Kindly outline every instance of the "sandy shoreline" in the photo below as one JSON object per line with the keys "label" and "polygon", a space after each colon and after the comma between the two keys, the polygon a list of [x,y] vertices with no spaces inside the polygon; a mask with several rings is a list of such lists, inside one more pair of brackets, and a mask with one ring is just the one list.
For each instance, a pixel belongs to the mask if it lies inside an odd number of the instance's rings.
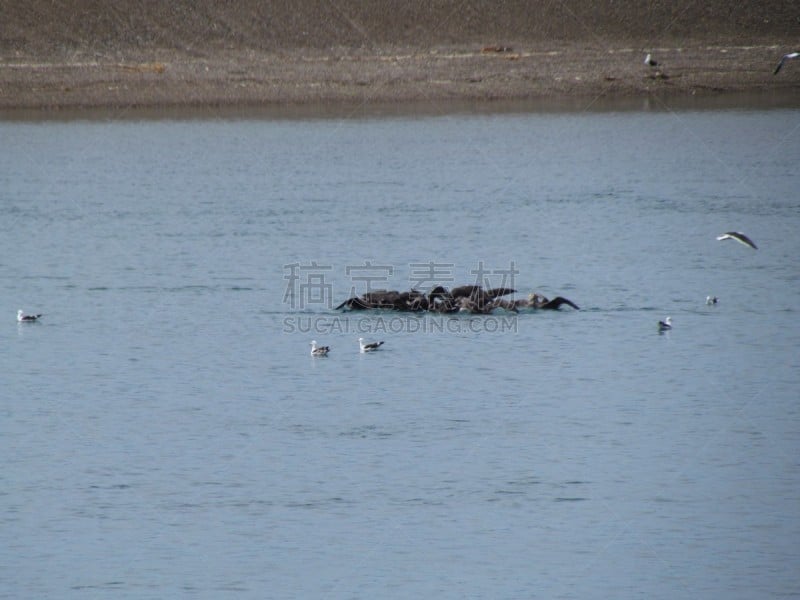
{"label": "sandy shoreline", "polygon": [[628,45],[594,48],[579,44],[526,44],[495,48],[466,45],[431,48],[389,46],[381,48],[296,49],[279,52],[226,50],[198,57],[167,50],[127,56],[122,60],[77,56],[69,60],[44,60],[22,55],[0,59],[0,109],[48,110],[77,108],[172,107],[232,107],[327,104],[363,104],[459,101],[483,102],[553,98],[614,98],[656,95],[663,96],[710,95],[737,92],[800,92],[800,62],[788,66],[776,76],[771,72],[786,46],[766,43],[735,46],[696,44],[648,49],[659,62],[659,67],[643,65],[644,49]]}
{"label": "sandy shoreline", "polygon": [[[124,0],[109,4],[89,0],[55,3],[50,0],[31,0],[0,7],[0,110],[63,111],[73,109],[97,109],[377,105],[396,103],[483,103],[570,98],[592,103],[599,98],[691,97],[744,93],[764,94],[800,92],[800,59],[776,76],[772,73],[781,55],[797,49],[798,3],[787,0],[735,3],[718,0],[679,3],[620,0],[564,0],[536,3],[525,0],[405,0],[401,2],[365,0],[299,0],[291,3],[268,0],[238,0],[229,4],[211,0],[176,0],[166,3]],[[655,68],[642,64],[649,51],[660,64]]]}

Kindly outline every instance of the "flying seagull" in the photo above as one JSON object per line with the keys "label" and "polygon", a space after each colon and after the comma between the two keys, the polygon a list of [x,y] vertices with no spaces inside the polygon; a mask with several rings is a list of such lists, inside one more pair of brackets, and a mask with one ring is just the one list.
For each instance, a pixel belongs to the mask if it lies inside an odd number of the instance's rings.
{"label": "flying seagull", "polygon": [[372,342],[368,343],[364,341],[364,338],[359,338],[360,352],[364,353],[378,350],[380,346],[385,342],[382,341],[376,342]]}
{"label": "flying seagull", "polygon": [[648,53],[645,58],[644,60],[644,64],[648,66],[654,67],[658,66],[658,62],[652,58],[650,53]]}
{"label": "flying seagull", "polygon": [[773,73],[773,75],[777,75],[777,74],[781,69],[786,61],[799,57],[800,57],[800,51],[793,51],[795,52],[788,53],[782,56]]}
{"label": "flying seagull", "polygon": [[667,331],[668,330],[672,329],[671,317],[667,316],[664,320],[665,321],[659,321],[658,324],[658,328],[659,332]]}
{"label": "flying seagull", "polygon": [[17,322],[36,322],[43,314],[25,314],[22,309],[19,309],[17,315]]}
{"label": "flying seagull", "polygon": [[318,357],[323,356],[327,356],[330,350],[329,346],[317,346],[317,342],[315,340],[311,342],[311,356]]}
{"label": "flying seagull", "polygon": [[741,232],[727,232],[716,237],[718,241],[729,239],[733,239],[737,241],[754,249],[758,249],[756,245],[748,236]]}

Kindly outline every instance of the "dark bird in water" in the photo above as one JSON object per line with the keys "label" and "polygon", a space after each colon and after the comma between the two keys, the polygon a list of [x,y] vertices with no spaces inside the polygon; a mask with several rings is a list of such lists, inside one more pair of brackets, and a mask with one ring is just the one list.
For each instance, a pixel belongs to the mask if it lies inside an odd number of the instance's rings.
{"label": "dark bird in water", "polygon": [[450,293],[452,297],[456,298],[467,297],[477,299],[492,299],[513,293],[517,290],[509,288],[496,288],[485,290],[480,285],[467,285],[454,288]]}
{"label": "dark bird in water", "polygon": [[783,67],[784,63],[795,58],[800,57],[800,51],[793,51],[795,52],[788,53],[782,56],[782,57],[774,70],[773,75],[777,75],[777,74],[781,69]]}
{"label": "dark bird in water", "polygon": [[459,297],[457,303],[459,312],[465,312],[473,314],[491,314],[497,308],[502,308],[514,312],[518,312],[514,306],[512,301],[503,300],[498,298],[487,302],[479,302],[470,297]]}
{"label": "dark bird in water", "polygon": [[18,322],[36,322],[43,314],[25,314],[22,309],[18,309],[17,318]]}
{"label": "dark bird in water", "polygon": [[469,312],[476,314],[488,314],[495,308],[497,299],[501,297],[515,292],[514,289],[501,287],[485,290],[480,286],[476,285],[467,285],[454,288],[450,293],[450,296],[453,300],[458,310]]}
{"label": "dark bird in water", "polygon": [[365,293],[362,297],[353,297],[345,301],[335,308],[338,310],[346,307],[352,310],[360,310],[378,308],[393,308],[401,295],[401,293],[395,290],[376,290]]}
{"label": "dark bird in water", "polygon": [[372,308],[367,302],[358,297],[352,297],[342,303],[336,307],[336,310],[347,308],[353,310],[363,310],[367,309]]}
{"label": "dark bird in water", "polygon": [[336,310],[345,309],[356,310],[379,309],[390,309],[402,311],[415,311],[428,310],[430,297],[416,290],[401,292],[393,290],[374,290],[366,293],[359,297],[352,297],[346,300],[336,307]]}
{"label": "dark bird in water", "polygon": [[727,232],[716,237],[716,239],[719,241],[730,239],[736,240],[740,243],[748,246],[754,249],[758,249],[757,248],[756,244],[747,236],[743,233],[739,232]]}
{"label": "dark bird in water", "polygon": [[379,350],[380,346],[384,344],[384,341],[374,342],[365,342],[363,338],[359,338],[360,353],[364,353]]}
{"label": "dark bird in water", "polygon": [[560,296],[558,296],[550,300],[544,298],[542,304],[537,308],[544,309],[549,309],[556,310],[565,304],[577,310],[580,310],[578,306],[572,302],[570,300]]}
{"label": "dark bird in water", "polygon": [[578,306],[570,300],[560,296],[550,299],[537,293],[531,293],[527,299],[514,300],[516,309],[523,309],[527,308],[534,309],[545,309],[556,310],[565,304],[577,310],[580,310]]}
{"label": "dark bird in water", "polygon": [[437,286],[429,292],[427,299],[427,310],[431,312],[440,313],[445,313],[443,314],[458,312],[460,308],[459,303],[445,287],[441,286]]}

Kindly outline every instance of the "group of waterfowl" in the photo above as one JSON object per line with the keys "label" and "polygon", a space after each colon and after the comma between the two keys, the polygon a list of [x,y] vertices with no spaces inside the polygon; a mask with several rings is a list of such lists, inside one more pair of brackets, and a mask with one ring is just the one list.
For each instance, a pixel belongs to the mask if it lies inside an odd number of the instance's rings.
{"label": "group of waterfowl", "polygon": [[506,287],[486,289],[478,285],[464,285],[449,290],[441,285],[436,287],[426,294],[414,289],[402,292],[394,290],[375,290],[356,297],[352,297],[340,304],[336,309],[360,310],[377,309],[385,309],[406,312],[427,312],[447,314],[462,312],[473,314],[489,314],[498,309],[513,312],[524,310],[546,309],[554,310],[565,304],[577,310],[579,307],[571,301],[561,296],[549,299],[539,293],[532,293],[525,299],[508,299],[502,298],[517,291]]}

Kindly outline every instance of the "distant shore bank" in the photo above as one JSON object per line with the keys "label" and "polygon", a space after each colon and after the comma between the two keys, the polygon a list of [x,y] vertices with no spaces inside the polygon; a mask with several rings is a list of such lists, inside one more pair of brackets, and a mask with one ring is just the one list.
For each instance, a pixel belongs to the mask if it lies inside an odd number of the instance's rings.
{"label": "distant shore bank", "polygon": [[202,57],[190,57],[176,53],[160,52],[118,60],[77,58],[71,61],[44,61],[22,56],[0,62],[0,109],[32,109],[184,107],[243,107],[326,104],[367,104],[452,101],[474,102],[570,98],[592,99],[649,96],[717,95],[734,92],[800,92],[800,60],[773,76],[774,66],[786,48],[779,45],[708,46],[701,45],[647,49],[659,65],[644,65],[644,47],[592,48],[575,44],[554,45],[488,48],[452,47],[423,50],[409,47],[390,47],[369,51],[348,49],[320,50],[296,50],[279,54],[228,51]]}
{"label": "distant shore bank", "polygon": [[[291,3],[256,0],[223,3],[212,0],[177,0],[167,3],[120,0],[111,5],[89,0],[55,3],[50,0],[28,0],[0,8],[0,109],[36,110],[300,106],[405,103],[490,102],[574,98],[590,103],[602,98],[645,97],[800,92],[800,59],[786,65],[777,76],[772,73],[781,55],[797,49],[800,26],[800,4],[790,0],[732,3],[721,0],[681,3],[622,0],[562,0],[552,3],[533,3],[528,0],[497,0],[376,2],[372,0],[300,0]],[[658,64],[644,65],[648,52]]]}

